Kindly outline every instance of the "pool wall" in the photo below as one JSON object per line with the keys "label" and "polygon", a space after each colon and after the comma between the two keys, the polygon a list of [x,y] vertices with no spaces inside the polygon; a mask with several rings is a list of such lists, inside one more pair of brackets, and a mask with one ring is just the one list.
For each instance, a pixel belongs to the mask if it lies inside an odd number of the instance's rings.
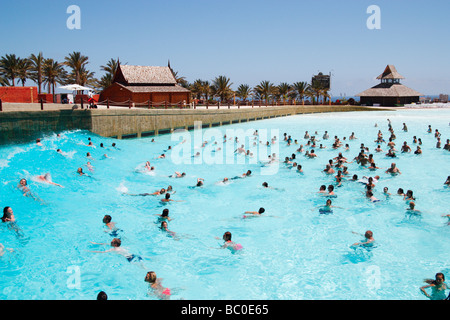
{"label": "pool wall", "polygon": [[90,131],[104,137],[111,137],[119,139],[132,138],[137,138],[167,133],[177,129],[183,129],[190,130],[194,129],[194,122],[201,121],[203,127],[211,127],[300,114],[334,112],[369,111],[377,111],[382,109],[357,106],[278,106],[276,107],[229,109],[121,109],[70,109],[35,111],[13,111],[0,113],[0,144],[29,141],[41,137],[43,133],[78,129]]}

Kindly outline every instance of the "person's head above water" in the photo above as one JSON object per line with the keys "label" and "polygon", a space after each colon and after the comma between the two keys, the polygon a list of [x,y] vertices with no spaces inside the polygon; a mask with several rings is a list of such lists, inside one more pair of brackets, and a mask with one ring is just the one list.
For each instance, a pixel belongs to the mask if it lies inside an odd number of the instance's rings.
{"label": "person's head above water", "polygon": [[151,271],[147,273],[145,277],[145,282],[154,283],[156,282],[157,278],[156,273],[153,271]]}
{"label": "person's head above water", "polygon": [[111,242],[111,246],[116,247],[120,247],[121,245],[121,240],[118,238],[114,238]]}
{"label": "person's head above water", "polygon": [[224,241],[231,241],[231,232],[228,231],[224,233],[223,238]]}
{"label": "person's head above water", "polygon": [[103,219],[103,223],[110,223],[112,221],[112,217],[109,215],[105,215]]}

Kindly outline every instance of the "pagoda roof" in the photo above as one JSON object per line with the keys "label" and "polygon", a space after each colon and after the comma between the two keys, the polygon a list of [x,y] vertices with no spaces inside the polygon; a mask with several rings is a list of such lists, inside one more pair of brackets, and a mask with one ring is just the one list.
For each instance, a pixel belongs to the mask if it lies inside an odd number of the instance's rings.
{"label": "pagoda roof", "polygon": [[381,83],[377,85],[358,94],[355,96],[364,97],[399,97],[424,96],[420,93],[399,83]]}
{"label": "pagoda roof", "polygon": [[406,79],[398,73],[394,65],[387,65],[383,73],[376,78],[379,79]]}

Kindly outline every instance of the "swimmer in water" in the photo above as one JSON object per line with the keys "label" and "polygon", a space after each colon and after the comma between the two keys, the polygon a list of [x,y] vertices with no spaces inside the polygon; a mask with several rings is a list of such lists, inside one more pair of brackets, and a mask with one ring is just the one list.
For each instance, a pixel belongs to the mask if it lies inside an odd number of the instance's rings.
{"label": "swimmer in water", "polygon": [[329,185],[327,188],[328,192],[327,196],[335,196],[334,190],[334,186],[333,185]]}
{"label": "swimmer in water", "polygon": [[37,176],[38,181],[47,183],[53,185],[58,186],[64,188],[62,185],[52,182],[52,181],[50,173],[45,173],[47,174]]}
{"label": "swimmer in water", "polygon": [[[434,281],[433,279],[425,279],[424,282],[428,284],[426,285],[421,287],[420,289],[425,296],[431,300],[445,300],[446,298],[445,290],[450,288],[445,282],[445,277],[443,273],[436,273]],[[426,289],[431,287],[432,291],[431,295],[427,293],[425,289]]]}
{"label": "swimmer in water", "polygon": [[183,173],[175,172],[175,174],[174,175],[170,175],[169,178],[182,178],[186,176],[186,174],[184,171]]}
{"label": "swimmer in water", "polygon": [[[219,248],[226,248],[233,252],[234,253],[237,251],[242,249],[242,245],[236,243],[231,240],[232,236],[231,232],[227,231],[228,232],[225,232],[222,238],[224,240],[224,244]],[[218,238],[216,237],[216,239],[220,239]]]}
{"label": "swimmer in water", "polygon": [[88,161],[86,165],[88,169],[90,172],[94,172],[94,168],[90,162]]}
{"label": "swimmer in water", "polygon": [[101,251],[91,251],[89,252],[96,253],[107,253],[111,252],[116,253],[123,256],[130,262],[142,262],[143,259],[139,256],[134,254],[130,254],[127,250],[122,247],[121,246],[121,240],[118,238],[114,238],[111,242],[110,244],[104,243],[99,243],[91,242],[92,244],[97,245],[105,245],[105,246],[109,245],[113,248],[107,250]]}
{"label": "swimmer in water", "polygon": [[112,217],[109,215],[105,215],[102,220],[105,225],[108,229],[110,231],[112,231],[116,230],[115,224],[116,223],[112,222]]}
{"label": "swimmer in water", "polygon": [[173,219],[169,217],[169,209],[165,208],[165,210],[164,208],[162,214],[154,214],[159,217],[158,220],[158,222],[167,221],[165,220],[170,221],[174,220]]}
{"label": "swimmer in water", "polygon": [[386,173],[395,174],[401,174],[400,170],[398,168],[395,163],[391,163],[391,167],[386,170]]}
{"label": "swimmer in water", "polygon": [[77,170],[77,172],[80,176],[84,175],[88,175],[84,173],[81,167],[80,166]]}
{"label": "swimmer in water", "polygon": [[258,211],[246,211],[243,217],[243,218],[247,218],[251,217],[260,216],[265,212],[265,209],[261,207]]}
{"label": "swimmer in water", "polygon": [[144,281],[149,283],[150,287],[152,290],[153,294],[155,294],[159,299],[164,300],[169,300],[171,295],[171,292],[169,288],[164,288],[161,283],[162,279],[157,277],[156,273],[153,271],[151,271],[146,274],[145,279]]}
{"label": "swimmer in water", "polygon": [[366,197],[372,202],[379,202],[380,200],[374,197],[373,192],[371,191],[367,191],[366,193]]}
{"label": "swimmer in water", "polygon": [[332,214],[333,212],[332,208],[336,208],[343,209],[342,207],[334,206],[333,207],[331,199],[327,199],[326,202],[327,203],[323,206],[321,206],[311,209],[314,210],[318,208],[320,214]]}
{"label": "swimmer in water", "polygon": [[230,179],[232,179],[232,180],[245,178],[251,176],[251,172],[252,174],[251,170],[247,170],[247,172],[242,174],[241,176],[236,176]]}
{"label": "swimmer in water", "polygon": [[411,148],[408,146],[406,141],[405,140],[401,148],[401,152],[403,153],[407,152],[411,152]]}
{"label": "swimmer in water", "polygon": [[450,177],[449,175],[444,183],[444,185],[449,186],[450,186]]}
{"label": "swimmer in water", "polygon": [[[364,235],[365,239],[360,242],[357,242],[352,245],[353,246],[358,246],[369,247],[373,246],[375,240],[373,237],[373,232],[369,230],[367,230]],[[362,236],[363,235],[356,232],[352,232],[352,233],[357,234]]]}
{"label": "swimmer in water", "polygon": [[409,207],[406,209],[408,213],[417,215],[421,215],[421,211],[416,209],[415,208],[415,204],[412,200],[410,203],[409,201]]}
{"label": "swimmer in water", "polygon": [[22,191],[24,196],[28,196],[30,192],[30,190],[27,185],[27,180],[23,178],[19,182],[18,188]]}
{"label": "swimmer in water", "polygon": [[3,211],[3,215],[1,219],[3,223],[4,222],[13,222],[15,221],[15,217],[13,211],[11,207],[7,206],[8,207],[4,207]]}
{"label": "swimmer in water", "polygon": [[202,178],[198,178],[197,181],[196,187],[202,187],[204,184],[204,179]]}
{"label": "swimmer in water", "polygon": [[170,199],[170,193],[166,193],[165,196],[166,197],[160,200],[160,201],[164,203],[175,202],[181,202],[184,200],[174,200]]}
{"label": "swimmer in water", "polygon": [[176,238],[176,233],[168,229],[168,226],[167,221],[162,221],[160,226],[160,230],[165,232],[170,236],[174,238],[176,239],[174,240],[180,240]]}
{"label": "swimmer in water", "polygon": [[406,194],[404,196],[404,200],[409,201],[415,201],[415,199],[413,195],[413,191],[411,190],[407,190]]}

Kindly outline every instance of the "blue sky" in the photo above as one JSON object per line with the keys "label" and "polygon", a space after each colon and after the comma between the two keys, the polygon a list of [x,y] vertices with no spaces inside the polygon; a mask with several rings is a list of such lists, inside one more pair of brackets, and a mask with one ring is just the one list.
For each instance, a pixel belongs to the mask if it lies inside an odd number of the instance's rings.
{"label": "blue sky", "polygon": [[[89,57],[89,69],[101,78],[100,67],[113,57],[131,65],[145,65],[166,66],[169,59],[174,70],[191,82],[197,79],[211,80],[222,74],[230,78],[234,88],[243,83],[253,86],[264,80],[269,80],[275,84],[282,82],[310,81],[313,74],[320,72],[332,74],[332,95],[352,96],[378,83],[375,79],[384,69],[387,64],[394,64],[405,79],[404,84],[426,95],[450,93],[449,1],[437,0],[421,1],[407,0],[332,0],[309,1],[279,0],[275,1],[251,0],[130,1],[106,0],[87,1],[83,0],[2,1],[0,8],[0,56],[11,53],[24,57],[42,51],[44,56],[61,61],[71,52],[78,51]],[[65,23],[70,15],[66,12],[68,5],[78,5],[81,11],[81,30],[69,30]],[[369,30],[365,24],[370,15],[366,11],[370,5],[379,5],[381,12],[381,30]]]}

